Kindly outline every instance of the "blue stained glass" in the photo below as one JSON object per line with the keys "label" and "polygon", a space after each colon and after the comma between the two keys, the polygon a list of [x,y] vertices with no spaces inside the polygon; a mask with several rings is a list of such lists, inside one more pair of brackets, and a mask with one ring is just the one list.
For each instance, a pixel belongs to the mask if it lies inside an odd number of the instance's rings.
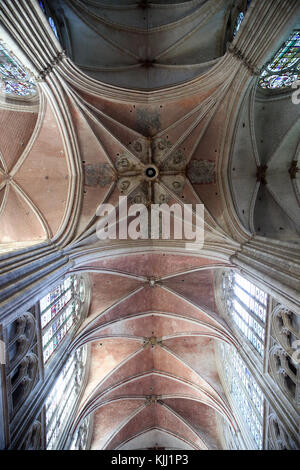
{"label": "blue stained glass", "polygon": [[47,17],[48,21],[49,24],[57,39],[58,39],[58,32],[55,23],[54,19],[50,16],[48,16],[47,9],[45,4],[43,0],[39,0],[39,4],[42,10]]}
{"label": "blue stained glass", "polygon": [[46,9],[43,1],[41,0],[39,2],[39,4],[44,13],[46,13]]}
{"label": "blue stained glass", "polygon": [[236,22],[233,33],[233,38],[235,38],[245,17],[245,15],[247,11],[252,0],[248,0],[247,5],[245,11],[246,12],[240,12],[236,20]]}
{"label": "blue stained glass", "polygon": [[45,403],[46,417],[45,415],[46,427],[46,446],[47,450],[55,450],[62,435],[74,410],[75,405],[80,393],[84,378],[84,368],[87,358],[87,353],[86,346],[84,346],[73,353],[71,357],[67,361],[64,366],[49,394]]}
{"label": "blue stained glass", "polygon": [[56,37],[58,38],[58,34],[54,21],[50,16],[48,19],[48,21]]}
{"label": "blue stained glass", "polygon": [[243,21],[245,16],[244,13],[240,12],[237,18],[236,23],[233,34],[233,37],[235,37],[238,32]]}
{"label": "blue stained glass", "polygon": [[[75,308],[73,296],[74,281],[74,277],[70,277],[63,283],[56,287],[40,301],[41,319],[43,344],[44,362],[46,363],[50,358],[59,344],[63,339],[75,321]],[[49,325],[51,321],[53,325]]]}

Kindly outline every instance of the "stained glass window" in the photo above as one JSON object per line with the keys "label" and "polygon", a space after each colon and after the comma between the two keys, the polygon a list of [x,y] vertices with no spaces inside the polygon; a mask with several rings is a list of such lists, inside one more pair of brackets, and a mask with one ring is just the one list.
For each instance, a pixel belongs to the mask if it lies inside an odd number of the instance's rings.
{"label": "stained glass window", "polygon": [[46,415],[46,446],[47,450],[51,450],[56,449],[72,414],[73,414],[75,405],[80,393],[84,376],[84,371],[87,355],[86,345],[73,353],[72,355],[67,361],[63,369],[57,379],[45,403]]}
{"label": "stained glass window", "polygon": [[233,37],[235,37],[239,30],[242,22],[244,20],[244,16],[245,16],[243,12],[240,12],[237,18],[233,34]]}
{"label": "stained glass window", "polygon": [[56,37],[58,38],[58,34],[57,29],[55,25],[55,23],[52,17],[48,17],[48,21]]}
{"label": "stained glass window", "polygon": [[46,13],[46,8],[44,2],[41,0],[39,0],[39,4],[44,13]]}
{"label": "stained glass window", "polygon": [[35,82],[28,73],[16,58],[12,56],[4,45],[0,41],[0,90],[6,94],[14,96],[26,97],[37,93]]}
{"label": "stained glass window", "polygon": [[253,439],[253,443],[257,449],[262,449],[263,435],[264,396],[259,386],[248,368],[235,348],[226,344],[220,344],[223,376],[224,384],[227,391],[228,397],[236,414],[241,418],[248,428]]}
{"label": "stained glass window", "polygon": [[236,36],[245,17],[246,12],[249,6],[251,2],[251,0],[248,0],[247,5],[245,11],[245,12],[240,12],[237,17],[233,33],[233,39]]}
{"label": "stained glass window", "polygon": [[293,82],[300,79],[300,29],[292,33],[287,41],[282,46],[272,59],[270,63],[266,65],[261,75],[259,82],[260,86],[265,89],[274,89],[283,88],[291,86]]}
{"label": "stained glass window", "polygon": [[42,331],[42,342],[44,363],[47,363],[72,327],[79,320],[80,310],[80,304],[81,284],[77,276],[70,276],[62,283],[53,289],[52,289],[50,293],[40,300],[41,323]]}
{"label": "stained glass window", "polygon": [[45,2],[42,0],[40,0],[39,3],[42,10],[47,17],[49,24],[55,35],[58,40],[59,36],[58,38],[58,32],[56,27],[54,19],[50,16],[49,16],[48,12],[48,8],[46,6]]}
{"label": "stained glass window", "polygon": [[224,274],[223,283],[223,287],[225,294],[227,310],[234,323],[238,328],[254,347],[259,354],[263,357],[264,353],[265,328],[266,312],[268,298],[267,294],[239,274],[232,272]]}

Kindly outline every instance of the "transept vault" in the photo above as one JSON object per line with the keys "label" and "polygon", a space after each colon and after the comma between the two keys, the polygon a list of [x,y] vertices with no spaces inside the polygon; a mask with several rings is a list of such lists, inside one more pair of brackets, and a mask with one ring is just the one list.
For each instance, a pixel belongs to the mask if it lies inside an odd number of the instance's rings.
{"label": "transept vault", "polygon": [[[50,424],[45,403],[68,358],[85,350],[86,362],[80,357],[74,388],[79,388],[76,404],[57,440],[57,449],[69,448],[83,434],[92,450],[164,449],[219,450],[230,448],[299,448],[299,371],[296,365],[274,366],[268,352],[286,348],[280,357],[292,356],[293,342],[299,340],[299,290],[300,268],[299,235],[299,107],[291,102],[291,88],[276,93],[258,87],[260,72],[292,31],[300,27],[300,9],[298,0],[237,0],[139,1],[51,0],[47,2],[3,0],[0,5],[0,41],[23,64],[35,81],[36,92],[28,96],[0,95],[0,338],[6,345],[10,363],[2,364],[0,449],[46,448]],[[204,204],[204,244],[201,250],[185,239],[171,239],[100,240],[97,234],[99,204],[112,204],[119,214],[119,196],[127,196],[129,204],[144,204],[149,211],[152,204]],[[223,276],[237,271],[268,295],[263,359],[228,317],[222,288]],[[263,392],[265,403],[261,443],[254,438],[232,403],[222,377],[225,369],[219,349],[225,347],[238,352]],[[39,320],[43,310],[40,300],[71,275],[77,311],[85,312],[58,342],[57,350],[45,359],[44,329],[55,320]],[[241,12],[244,18],[237,33],[233,29]],[[278,316],[281,307],[294,318]],[[279,386],[271,374],[281,376]],[[279,323],[272,323],[273,310]],[[280,343],[281,333],[289,343]]]}

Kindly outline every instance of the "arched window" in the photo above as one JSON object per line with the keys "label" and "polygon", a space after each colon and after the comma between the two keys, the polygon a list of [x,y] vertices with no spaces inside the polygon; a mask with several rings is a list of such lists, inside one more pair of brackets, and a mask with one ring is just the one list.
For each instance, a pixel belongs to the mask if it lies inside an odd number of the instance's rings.
{"label": "arched window", "polygon": [[273,90],[276,89],[290,87],[295,80],[300,80],[300,30],[296,30],[291,34],[289,38],[281,47],[272,59],[264,68],[259,81],[259,84],[261,88]]}
{"label": "arched window", "polygon": [[84,278],[72,275],[65,280],[53,289],[44,297],[39,302],[41,319],[43,358],[46,365],[50,359],[71,329],[79,323],[82,318],[82,305],[85,299],[85,283]]}
{"label": "arched window", "polygon": [[21,450],[41,450],[42,446],[42,431],[41,416],[39,416],[32,424],[29,428],[21,445],[19,448]]}
{"label": "arched window", "polygon": [[6,379],[7,399],[9,402],[9,418],[11,422],[18,411],[23,405],[31,392],[40,379],[40,368],[37,327],[37,323],[33,308],[32,308],[32,312],[28,311],[24,313],[11,323],[7,327],[4,331],[7,346],[5,366],[6,374]]}
{"label": "arched window", "polygon": [[262,358],[264,354],[265,330],[266,312],[268,300],[268,295],[248,280],[243,277],[237,272],[230,271],[223,274],[223,291],[226,304],[226,309],[229,317],[233,322],[233,326],[237,327],[239,331],[243,333]]}
{"label": "arched window", "polygon": [[58,31],[55,20],[54,19],[52,16],[53,16],[49,10],[49,8],[46,4],[44,0],[39,0],[39,4],[42,10],[46,16],[48,20],[48,22],[57,39],[59,39]]}
{"label": "arched window", "polygon": [[[14,435],[18,416],[22,416],[26,411],[42,382],[50,377],[53,370],[63,359],[64,349],[72,339],[78,327],[88,313],[90,297],[89,279],[87,274],[71,275],[53,289],[44,297],[26,311],[17,312],[17,317],[2,328],[3,342],[0,341],[3,364],[3,377],[4,391],[2,396],[7,406],[8,412],[5,420],[9,435]],[[59,422],[60,413],[69,413],[68,409],[74,405],[74,399],[79,395],[86,356],[85,348],[75,353],[65,366],[53,392],[48,398],[48,405],[52,400],[59,400],[58,390],[62,390],[59,384],[63,383],[62,387],[70,386],[72,391],[66,388],[64,397],[69,398],[65,408],[60,408],[56,413]],[[26,434],[22,435],[22,441],[16,441],[17,448],[39,448],[44,446],[44,410],[28,425]],[[48,428],[52,408],[59,405],[58,401],[48,412]],[[51,361],[55,354],[57,361]],[[82,443],[84,437],[82,430]],[[60,354],[56,354],[59,348]],[[63,420],[65,415],[61,415]]]}
{"label": "arched window", "polygon": [[296,408],[300,408],[300,372],[299,361],[300,331],[300,316],[281,305],[277,305],[274,309],[271,316],[271,339],[269,355],[269,361],[270,373],[274,381],[276,382]]}
{"label": "arched window", "polygon": [[224,388],[229,401],[238,420],[241,424],[241,430],[246,429],[248,435],[252,439],[252,448],[262,449],[263,439],[263,425],[264,403],[264,397],[260,388],[249,369],[235,348],[224,343],[220,343],[219,349],[222,368],[220,368],[220,373]]}
{"label": "arched window", "polygon": [[28,72],[24,68],[20,63],[8,50],[4,45],[4,44],[0,42],[0,92],[4,93],[13,97],[15,96],[20,97],[27,97],[35,95],[37,93],[37,89],[34,81]]}
{"label": "arched window", "polygon": [[287,432],[283,425],[272,410],[268,419],[268,450],[296,450],[300,448],[300,443],[296,443],[293,439],[291,435]]}
{"label": "arched window", "polygon": [[51,450],[61,448],[66,437],[65,432],[69,425],[74,413],[82,387],[84,378],[84,371],[87,358],[87,348],[84,346],[73,353],[71,357],[67,361],[56,381],[45,403],[46,419],[46,446],[47,450]]}

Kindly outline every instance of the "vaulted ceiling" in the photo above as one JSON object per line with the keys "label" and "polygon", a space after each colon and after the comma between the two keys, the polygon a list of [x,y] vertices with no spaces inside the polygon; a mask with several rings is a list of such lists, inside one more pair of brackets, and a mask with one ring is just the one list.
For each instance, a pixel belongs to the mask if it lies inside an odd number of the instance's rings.
{"label": "vaulted ceiling", "polygon": [[[46,46],[51,34],[49,26],[46,35],[38,6],[32,7],[39,19],[30,38],[37,49],[31,59],[37,68],[53,50],[57,52],[50,71],[44,68],[41,75],[45,80],[39,83],[39,105],[28,104],[26,109],[1,104],[0,120],[11,123],[0,137],[0,194],[5,224],[1,224],[1,241],[7,243],[51,239],[57,242],[64,233],[63,249],[73,263],[73,273],[88,272],[91,280],[92,301],[89,315],[76,338],[73,348],[89,343],[91,347],[89,378],[76,423],[89,414],[94,416],[93,449],[166,447],[170,448],[217,449],[222,447],[222,418],[237,426],[219,379],[214,347],[217,340],[239,345],[216,307],[216,273],[231,266],[230,257],[257,231],[279,239],[282,231],[272,226],[272,219],[283,211],[281,225],[288,232],[284,240],[294,240],[297,229],[297,181],[287,181],[289,165],[297,148],[298,107],[291,108],[289,93],[278,100],[274,95],[259,95],[251,60],[261,67],[277,47],[266,40],[268,27],[278,42],[283,40],[293,23],[291,19],[278,26],[277,16],[284,6],[277,0],[264,13],[262,2],[253,0],[235,44],[244,54],[225,49],[239,5],[248,3],[220,0],[168,2],[102,2],[74,0],[50,0],[49,4],[58,18],[62,40],[70,58],[65,57],[53,37],[50,49],[36,39],[35,34],[45,34]],[[187,244],[187,240],[158,240],[98,240],[97,229],[99,203],[109,203],[117,207],[121,195],[127,195],[129,202],[157,203],[204,204],[205,237],[203,251]],[[289,117],[287,121],[279,120],[275,133],[265,117],[280,110],[284,104]],[[258,167],[266,163],[268,187],[256,181]],[[145,171],[150,166],[156,170],[155,179],[148,178]],[[286,11],[288,19],[296,9],[295,5]],[[284,193],[278,176],[285,178]],[[21,222],[16,230],[15,213]],[[268,201],[277,199],[276,208]],[[265,201],[259,206],[260,196]]]}
{"label": "vaulted ceiling", "polygon": [[[132,88],[133,82],[135,89],[146,89],[160,88],[194,78],[210,69],[224,53],[224,41],[228,18],[231,8],[231,2],[215,0],[211,1],[200,0],[163,2],[158,1],[150,2],[102,2],[75,0],[69,1],[57,0],[50,3],[62,26],[61,32],[69,57],[88,75],[98,80],[122,87]],[[86,47],[86,42],[82,42],[82,36],[93,47]],[[94,50],[101,50],[101,54],[95,54]]]}
{"label": "vaulted ceiling", "polygon": [[[214,349],[216,339],[235,343],[233,337],[217,311],[214,295],[215,273],[230,264],[227,257],[218,252],[218,243],[232,253],[236,243],[226,232],[216,174],[218,142],[215,130],[216,116],[224,112],[223,102],[228,85],[219,74],[212,85],[189,96],[170,97],[151,104],[134,101],[117,102],[69,88],[68,102],[77,134],[84,171],[84,196],[76,237],[68,249],[76,264],[75,272],[90,272],[93,296],[89,315],[73,346],[91,343],[91,370],[79,418],[92,414],[94,426],[92,449],[128,448],[138,445],[142,447],[164,447],[163,441],[169,448],[221,449],[222,418],[235,424],[219,380]],[[205,242],[210,252],[210,257],[180,255],[186,250],[186,240],[165,241],[172,251],[177,242],[180,253],[171,255],[162,248],[149,253],[148,247],[158,242],[145,239],[141,254],[129,254],[136,252],[136,242],[127,241],[127,254],[115,256],[112,249],[113,241],[99,241],[96,230],[99,219],[95,214],[99,203],[110,203],[118,207],[120,195],[127,195],[129,203],[142,202],[147,205],[160,202],[197,204],[205,200]],[[145,177],[145,169],[150,163],[155,165],[157,176],[153,182]]]}
{"label": "vaulted ceiling", "polygon": [[300,108],[293,103],[290,92],[283,92],[271,95],[256,87],[254,83],[246,93],[237,122],[236,133],[229,174],[235,206],[240,219],[243,224],[251,233],[255,233],[275,239],[299,243],[300,225],[300,176],[298,171],[300,154],[299,148]]}
{"label": "vaulted ceiling", "polygon": [[9,105],[4,103],[0,112],[1,131],[0,140],[0,242],[3,248],[17,247],[54,238],[64,221],[71,183],[62,135],[59,130],[54,111],[44,95],[40,94],[41,102],[27,106]]}
{"label": "vaulted ceiling", "polygon": [[215,273],[224,268],[225,263],[199,257],[149,253],[107,257],[99,261],[80,265],[76,272],[89,271],[94,294],[89,315],[77,337],[74,348],[91,342],[91,361],[89,378],[82,402],[80,418],[93,412],[94,428],[92,449],[131,448],[135,446],[200,449],[221,449],[221,438],[218,426],[218,417],[235,424],[221,385],[217,369],[214,349],[215,341],[235,342],[225,322],[218,315],[214,294]]}
{"label": "vaulted ceiling", "polygon": [[[85,180],[84,194],[80,222],[77,227],[77,236],[76,247],[98,242],[96,227],[95,216],[98,205],[105,202],[118,206],[120,196],[127,195],[129,203],[142,203],[146,204],[167,202],[171,204],[177,201],[179,205],[205,203],[206,241],[213,240],[228,242],[230,248],[235,243],[226,232],[226,226],[222,217],[222,204],[217,182],[216,169],[219,146],[216,130],[216,120],[222,118],[226,104],[226,93],[229,87],[229,80],[225,82],[221,72],[216,71],[213,84],[188,96],[162,98],[152,104],[132,102],[119,103],[69,88],[68,102],[77,133]],[[155,165],[156,177],[151,180],[145,173],[145,168]]]}

